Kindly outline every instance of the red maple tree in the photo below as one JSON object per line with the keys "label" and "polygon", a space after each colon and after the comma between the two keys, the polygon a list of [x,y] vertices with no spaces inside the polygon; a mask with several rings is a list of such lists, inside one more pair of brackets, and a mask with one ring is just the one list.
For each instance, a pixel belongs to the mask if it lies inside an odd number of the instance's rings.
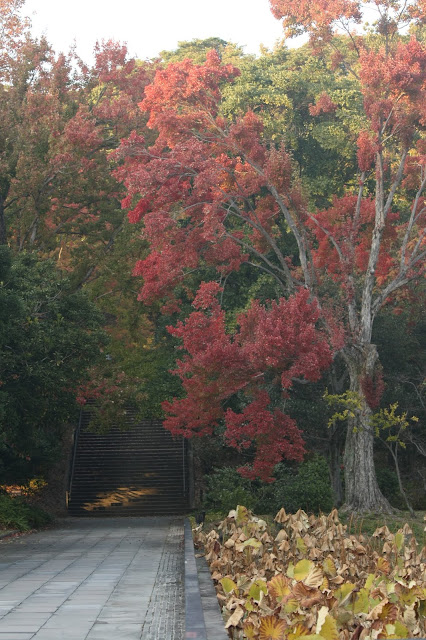
{"label": "red maple tree", "polygon": [[[264,137],[262,120],[251,111],[231,122],[220,115],[221,86],[237,77],[238,69],[222,64],[214,50],[202,66],[186,60],[158,72],[140,107],[149,114],[148,126],[158,133],[153,145],[134,133],[122,146],[123,165],[117,172],[129,191],[123,205],[130,208],[130,221],[144,220],[144,233],[151,245],[150,255],[135,266],[135,273],[145,280],[139,296],[146,301],[161,298],[169,312],[178,308],[180,295],[192,296],[187,277],[197,269],[215,270],[220,287],[243,263],[268,274],[278,286],[278,300],[263,305],[254,299],[249,309],[238,317],[236,326],[227,329],[225,313],[213,295],[218,293],[217,284],[204,284],[193,301],[197,309],[171,332],[182,339],[186,354],[177,367],[187,396],[166,405],[169,429],[188,436],[208,432],[223,418],[229,443],[240,448],[255,445],[257,452],[251,473],[265,478],[282,455],[299,458],[303,444],[291,419],[272,402],[267,389],[278,384],[284,397],[294,378],[317,379],[331,360],[332,352],[343,356],[350,379],[350,389],[360,395],[361,409],[347,431],[345,461],[347,507],[356,510],[385,510],[389,508],[377,485],[374,468],[369,381],[379,381],[378,353],[371,337],[375,316],[395,291],[419,277],[424,266],[424,148],[419,132],[424,120],[425,47],[414,38],[398,39],[395,19],[419,16],[410,5],[398,14],[388,2],[376,3],[382,15],[373,45],[351,32],[348,37],[334,36],[335,22],[361,20],[360,4],[343,2],[272,2],[276,17],[283,17],[293,34],[307,29],[315,39],[315,45],[340,47],[339,56],[356,76],[364,99],[363,129],[355,133],[353,141],[358,160],[354,184],[343,198],[334,198],[327,210],[312,210],[293,171],[291,154],[282,145],[272,144]],[[310,112],[335,117],[339,106],[324,94]],[[285,239],[291,234],[297,247],[297,256],[289,255]],[[330,279],[339,288],[331,303],[326,284]],[[239,407],[231,406],[236,395]]]}

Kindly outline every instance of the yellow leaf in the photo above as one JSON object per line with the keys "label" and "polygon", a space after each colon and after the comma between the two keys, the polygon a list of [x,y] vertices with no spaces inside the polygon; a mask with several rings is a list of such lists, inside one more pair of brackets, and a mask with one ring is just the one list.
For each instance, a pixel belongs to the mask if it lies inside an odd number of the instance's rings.
{"label": "yellow leaf", "polygon": [[336,567],[333,559],[330,555],[324,560],[323,565],[323,569],[326,574],[331,577],[335,577],[337,574]]}
{"label": "yellow leaf", "polygon": [[260,640],[283,640],[285,632],[286,627],[286,623],[282,620],[274,616],[265,616],[267,617],[261,618],[259,630],[259,636]]}
{"label": "yellow leaf", "polygon": [[301,553],[306,554],[307,550],[307,547],[304,541],[301,537],[297,537],[296,540],[296,544],[297,548]]}
{"label": "yellow leaf", "polygon": [[293,598],[287,601],[284,606],[284,612],[288,614],[293,613],[297,610],[299,606],[299,601]]}
{"label": "yellow leaf", "polygon": [[245,524],[248,520],[248,509],[242,505],[238,505],[236,509],[236,521],[238,525]]}
{"label": "yellow leaf", "polygon": [[320,632],[321,637],[325,638],[325,640],[338,640],[339,634],[337,628],[336,620],[329,614],[328,614],[325,619],[324,623],[321,627]]}
{"label": "yellow leaf", "polygon": [[397,549],[399,551],[401,551],[403,544],[404,540],[404,536],[402,532],[400,531],[398,531],[395,535],[394,541]]}
{"label": "yellow leaf", "polygon": [[237,626],[244,615],[244,611],[241,607],[237,607],[226,623],[224,628],[228,628],[231,626]]}
{"label": "yellow leaf", "polygon": [[266,595],[268,591],[267,585],[265,581],[261,579],[257,579],[251,586],[247,595],[255,601],[259,601],[261,592],[262,592]]}
{"label": "yellow leaf", "polygon": [[290,594],[290,590],[287,579],[281,574],[274,577],[269,581],[268,586],[270,595],[276,599],[279,602],[286,596]]}
{"label": "yellow leaf", "polygon": [[243,629],[245,637],[249,640],[253,640],[256,636],[256,630],[255,626],[251,623],[247,622],[243,625]]}
{"label": "yellow leaf", "polygon": [[329,588],[329,581],[327,577],[328,576],[324,576],[323,581],[320,586],[319,589],[322,591],[328,590]]}
{"label": "yellow leaf", "polygon": [[373,574],[369,574],[366,581],[365,586],[366,589],[371,589],[372,586],[375,578],[375,575]]}
{"label": "yellow leaf", "polygon": [[340,604],[353,590],[355,587],[355,585],[351,583],[344,583],[340,588],[335,591],[334,596]]}
{"label": "yellow leaf", "polygon": [[244,542],[242,546],[245,548],[248,546],[258,549],[261,547],[262,547],[262,543],[258,540],[255,538],[250,538]]}
{"label": "yellow leaf", "polygon": [[219,581],[222,586],[226,595],[227,595],[233,591],[237,591],[237,586],[234,581],[230,578],[226,577]]}
{"label": "yellow leaf", "polygon": [[289,630],[288,637],[287,635],[288,640],[297,640],[301,638],[302,637],[309,635],[309,631],[304,625],[300,624],[297,624]]}
{"label": "yellow leaf", "polygon": [[372,620],[374,621],[379,619],[381,614],[384,607],[388,602],[388,598],[385,598],[375,606],[373,608],[369,613],[367,617],[367,620]]}
{"label": "yellow leaf", "polygon": [[394,623],[395,629],[395,635],[399,638],[408,638],[409,636],[409,631],[407,627],[401,622],[397,619]]}
{"label": "yellow leaf", "polygon": [[306,559],[302,559],[296,564],[294,568],[294,577],[297,581],[301,581],[305,579],[308,575],[311,570],[315,567],[314,563]]}
{"label": "yellow leaf", "polygon": [[369,608],[369,592],[366,588],[362,588],[357,595],[356,599],[354,603],[353,612],[356,614],[363,613],[367,613]]}

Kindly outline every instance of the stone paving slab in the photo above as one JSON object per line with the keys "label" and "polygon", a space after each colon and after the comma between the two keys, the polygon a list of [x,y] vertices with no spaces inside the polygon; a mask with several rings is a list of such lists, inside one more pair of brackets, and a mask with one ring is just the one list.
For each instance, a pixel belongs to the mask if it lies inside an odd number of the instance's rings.
{"label": "stone paving slab", "polygon": [[3,540],[0,544],[0,640],[184,640],[183,520],[179,518],[146,517],[142,518],[72,518],[62,521],[57,528],[23,537]]}

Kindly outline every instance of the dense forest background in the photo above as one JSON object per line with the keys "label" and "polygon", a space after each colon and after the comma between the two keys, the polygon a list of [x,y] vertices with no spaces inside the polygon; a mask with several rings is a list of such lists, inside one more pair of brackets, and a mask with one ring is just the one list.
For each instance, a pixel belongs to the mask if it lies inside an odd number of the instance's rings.
{"label": "dense forest background", "polygon": [[[217,265],[237,258],[225,249],[211,260],[207,255],[191,269],[185,261],[185,276],[168,295],[165,276],[177,263],[162,264],[163,276],[142,277],[136,265],[152,260],[152,243],[143,221],[142,175],[134,166],[148,149],[152,158],[162,125],[175,133],[183,125],[161,121],[153,125],[160,76],[166,89],[181,72],[187,80],[211,68],[212,51],[224,71],[215,80],[215,116],[237,127],[249,112],[262,127],[262,144],[270,150],[288,149],[288,169],[310,211],[332,211],[336,201],[358,191],[360,153],[353,141],[365,127],[364,97],[357,76],[327,50],[313,51],[310,43],[293,50],[282,45],[258,56],[246,55],[238,45],[215,38],[180,43],[176,51],[162,51],[154,61],[130,59],[125,46],[111,41],[96,44],[94,65],[89,67],[74,53],[55,53],[46,40],[33,37],[20,0],[8,0],[0,5],[0,275],[0,482],[4,485],[48,477],[78,419],[79,408],[91,400],[97,400],[93,428],[101,430],[120,420],[130,404],[145,418],[164,416],[164,403],[186,396],[181,377],[173,373],[184,333],[170,332],[168,326],[184,326],[193,309],[194,295],[202,283],[214,281]],[[275,466],[276,483],[239,475],[235,468],[253,464],[257,454],[252,445],[231,447],[220,419],[211,433],[194,438],[195,460],[207,507],[217,510],[240,503],[264,512],[285,504],[287,509],[325,510],[344,501],[344,454],[347,420],[350,416],[349,377],[343,358],[337,351],[331,361],[318,366],[318,375],[293,381],[283,401],[272,377],[266,381],[271,404],[296,422],[304,442],[304,453]],[[424,353],[425,329],[423,283],[415,276],[376,315],[371,342],[377,346],[383,389],[376,404],[375,467],[381,492],[397,508],[426,509],[426,456]],[[222,269],[219,280],[227,330],[235,331],[255,300],[264,306],[282,297],[282,285],[271,269],[253,268],[252,259],[245,259],[233,270]],[[280,252],[294,262],[293,278],[300,277],[299,251],[294,235],[280,229]],[[409,172],[392,211],[406,210],[416,188]],[[167,193],[158,208],[167,206],[183,229],[187,223],[179,211],[180,199]],[[339,300],[338,278],[322,280],[322,297]],[[414,164],[425,136],[419,126],[408,150]],[[340,56],[355,57],[350,36],[338,35]],[[225,400],[230,411],[243,410],[245,400],[236,394]],[[184,114],[191,97],[175,104],[176,113]],[[150,286],[156,295],[139,294],[142,286]],[[423,42],[422,28],[413,26],[418,42]],[[265,198],[265,187],[256,185],[257,198]],[[367,175],[364,188],[372,190],[373,176]],[[185,134],[196,125],[185,123]],[[271,235],[278,238],[277,228],[271,227]],[[149,188],[161,192],[151,180]],[[334,259],[330,251],[323,263]],[[372,230],[364,220],[366,235]],[[255,202],[251,193],[245,203]],[[171,99],[164,89],[163,100]],[[316,248],[323,246],[316,236]]]}

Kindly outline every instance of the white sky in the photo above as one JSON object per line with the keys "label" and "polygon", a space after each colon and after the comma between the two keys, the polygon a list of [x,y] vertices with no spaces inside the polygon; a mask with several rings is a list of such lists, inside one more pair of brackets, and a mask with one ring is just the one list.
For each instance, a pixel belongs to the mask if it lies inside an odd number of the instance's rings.
{"label": "white sky", "polygon": [[57,0],[26,0],[24,13],[31,18],[35,36],[44,33],[57,52],[62,51],[66,52],[75,39],[78,53],[85,61],[90,62],[94,44],[98,40],[111,38],[120,42],[127,42],[129,53],[142,59],[155,57],[161,50],[176,49],[178,41],[216,36],[243,46],[246,53],[259,53],[259,47],[261,43],[270,48],[282,37],[282,27],[270,12],[268,0],[72,0],[68,2]]}

